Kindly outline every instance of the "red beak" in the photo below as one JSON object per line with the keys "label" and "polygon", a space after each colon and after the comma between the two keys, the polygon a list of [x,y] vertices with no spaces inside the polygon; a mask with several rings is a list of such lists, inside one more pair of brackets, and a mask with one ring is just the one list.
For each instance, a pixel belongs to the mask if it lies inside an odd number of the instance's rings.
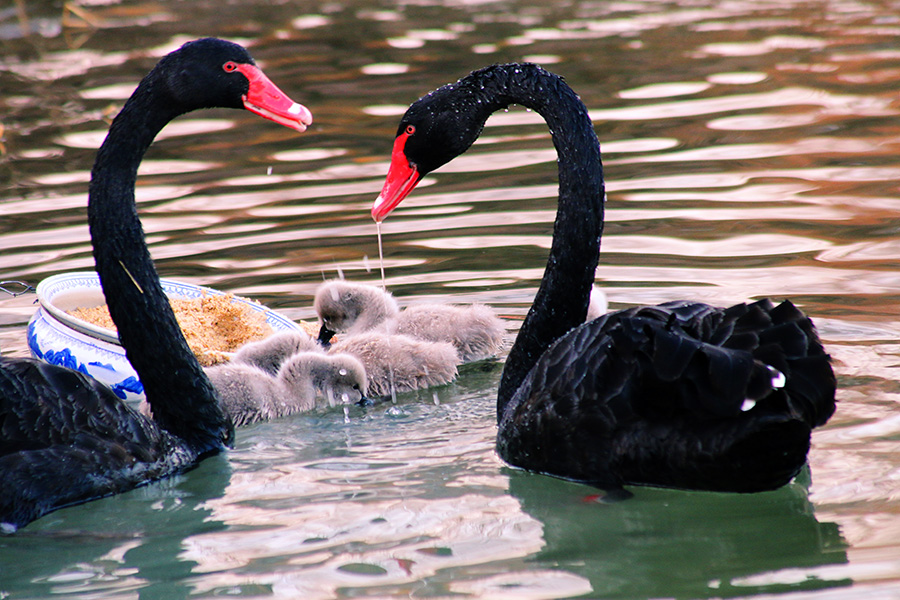
{"label": "red beak", "polygon": [[306,107],[293,101],[268,79],[258,67],[248,64],[240,64],[236,67],[249,80],[249,90],[243,97],[244,108],[265,118],[303,133],[312,122],[312,114]]}
{"label": "red beak", "polygon": [[395,139],[391,162],[382,191],[376,200],[371,210],[372,217],[377,222],[381,222],[399,205],[421,180],[421,176],[418,171],[415,164],[411,163],[406,156],[404,151],[408,133],[403,133]]}

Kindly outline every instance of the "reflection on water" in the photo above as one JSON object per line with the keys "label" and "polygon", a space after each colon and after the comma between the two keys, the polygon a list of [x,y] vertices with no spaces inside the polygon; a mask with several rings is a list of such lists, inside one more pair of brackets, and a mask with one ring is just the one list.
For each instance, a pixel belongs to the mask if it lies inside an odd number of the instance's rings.
{"label": "reflection on water", "polygon": [[[239,430],[237,449],[171,481],[55,513],[0,542],[0,598],[370,597],[726,597],[794,593],[796,597],[845,597],[851,591],[874,598],[895,597],[900,589],[898,362],[898,126],[897,10],[882,0],[792,2],[637,1],[624,3],[469,2],[349,0],[317,5],[257,1],[156,3],[134,0],[56,4],[17,1],[0,11],[0,279],[38,280],[55,273],[93,268],[85,215],[86,188],[93,156],[115,111],[158,57],[189,38],[215,33],[243,42],[281,88],[313,110],[316,124],[302,135],[234,111],[196,112],[165,128],[142,166],[136,195],[151,249],[163,275],[251,296],[295,318],[311,318],[311,295],[324,276],[378,282],[376,239],[368,210],[382,183],[399,114],[420,94],[491,62],[533,59],[564,75],[588,106],[603,146],[609,199],[599,278],[614,308],[687,297],[722,305],[760,296],[789,297],[814,316],[840,374],[839,408],[831,424],[814,434],[809,478],[772,493],[740,497],[640,489],[633,500],[616,504],[587,503],[588,488],[506,469],[493,453],[494,401],[500,363],[473,365],[448,387],[400,397],[395,405],[343,414],[316,414]],[[509,344],[541,278],[555,212],[555,152],[539,115],[515,108],[493,116],[472,151],[428,177],[383,227],[387,285],[403,303],[435,299],[491,303],[509,320]],[[0,297],[0,347],[5,355],[26,355],[24,327],[34,310],[33,296]]]}
{"label": "reflection on water", "polygon": [[[510,476],[510,492],[521,501],[523,509],[543,523],[547,546],[535,557],[539,563],[560,565],[589,579],[595,594],[605,597],[723,597],[850,585],[851,579],[846,568],[846,549],[836,524],[818,522],[804,487],[796,482],[778,491],[751,496],[678,492],[648,489],[639,490],[633,501],[598,506],[588,501],[577,504],[573,499],[584,488],[561,482],[548,483],[528,474],[515,473]],[[790,571],[792,580],[788,582],[780,574]],[[560,503],[569,504],[562,511]]]}

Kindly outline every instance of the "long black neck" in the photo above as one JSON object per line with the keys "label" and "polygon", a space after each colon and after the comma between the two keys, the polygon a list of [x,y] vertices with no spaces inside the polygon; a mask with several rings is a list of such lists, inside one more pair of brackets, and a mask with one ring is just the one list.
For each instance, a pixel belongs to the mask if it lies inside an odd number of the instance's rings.
{"label": "long black neck", "polygon": [[483,71],[488,75],[475,83],[478,90],[482,87],[491,100],[478,102],[492,112],[512,104],[524,105],[542,115],[549,127],[558,156],[559,198],[551,248],[546,269],[533,304],[523,323],[505,364],[498,393],[498,417],[537,360],[556,339],[585,320],[598,259],[603,225],[604,184],[599,143],[586,108],[571,88],[560,78],[533,64],[499,66]]}
{"label": "long black neck", "polygon": [[152,71],[143,81],[112,124],[108,135],[98,152],[92,172],[89,194],[88,218],[95,262],[110,312],[129,360],[140,378],[156,421],[163,428],[182,439],[200,453],[218,450],[231,441],[233,430],[231,423],[219,408],[215,391],[188,346],[161,285],[145,241],[134,198],[137,170],[144,155],[157,133],[172,119],[187,110],[160,91],[165,87],[158,84],[158,71]]}

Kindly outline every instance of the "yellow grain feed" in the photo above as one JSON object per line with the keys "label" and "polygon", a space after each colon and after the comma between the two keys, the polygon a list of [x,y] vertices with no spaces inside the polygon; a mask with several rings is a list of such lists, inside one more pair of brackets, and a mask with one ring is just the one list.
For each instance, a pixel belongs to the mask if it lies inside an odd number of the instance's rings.
{"label": "yellow grain feed", "polygon": [[[318,338],[320,326],[317,322],[297,321],[296,320],[296,324],[307,334],[314,339]],[[338,339],[335,336],[333,339],[334,340]]]}
{"label": "yellow grain feed", "polygon": [[[240,302],[233,302],[233,294],[220,295],[205,295],[192,299],[171,298],[170,302],[180,326],[191,349],[204,367],[229,360],[222,352],[233,352],[247,342],[263,339],[273,333],[263,314]],[[66,312],[71,315],[100,327],[117,330],[105,304],[95,307],[74,309]]]}

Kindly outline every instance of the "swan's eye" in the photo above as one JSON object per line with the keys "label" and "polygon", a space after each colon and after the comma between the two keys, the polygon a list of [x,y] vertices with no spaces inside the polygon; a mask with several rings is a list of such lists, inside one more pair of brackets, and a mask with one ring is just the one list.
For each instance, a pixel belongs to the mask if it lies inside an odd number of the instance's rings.
{"label": "swan's eye", "polygon": [[234,61],[229,61],[223,64],[223,70],[230,73],[231,72],[235,71],[237,69],[237,65]]}
{"label": "swan's eye", "polygon": [[406,129],[405,130],[406,135],[410,136],[414,134],[416,130],[415,126],[411,125],[407,125]]}

